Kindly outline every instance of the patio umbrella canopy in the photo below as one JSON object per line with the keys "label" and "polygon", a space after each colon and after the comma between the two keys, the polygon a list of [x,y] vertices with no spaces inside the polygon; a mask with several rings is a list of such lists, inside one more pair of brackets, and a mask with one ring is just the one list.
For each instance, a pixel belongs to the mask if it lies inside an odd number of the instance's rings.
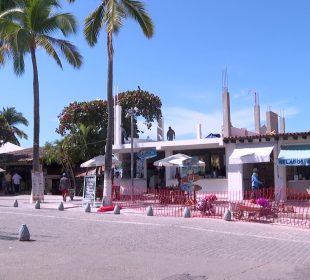
{"label": "patio umbrella canopy", "polygon": [[[105,164],[105,155],[99,155],[81,164],[80,167],[95,167],[104,166]],[[112,165],[118,165],[122,163],[113,155],[112,156]]]}
{"label": "patio umbrella canopy", "polygon": [[[190,159],[194,159],[192,157],[179,153],[174,155],[173,155],[160,160],[154,162],[153,164],[156,166],[160,166],[171,167],[175,166],[176,167],[187,167],[187,165],[184,165],[183,161]],[[199,166],[205,166],[205,164],[203,161],[199,161],[194,165]]]}

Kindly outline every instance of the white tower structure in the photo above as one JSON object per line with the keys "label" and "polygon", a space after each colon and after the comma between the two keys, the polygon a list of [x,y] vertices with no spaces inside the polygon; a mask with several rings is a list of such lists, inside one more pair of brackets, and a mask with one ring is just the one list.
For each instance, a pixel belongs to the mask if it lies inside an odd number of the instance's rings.
{"label": "white tower structure", "polygon": [[228,137],[231,136],[231,127],[230,108],[230,99],[228,89],[228,85],[227,70],[226,68],[224,72],[223,70],[222,83],[222,96],[223,116],[223,135],[224,137]]}

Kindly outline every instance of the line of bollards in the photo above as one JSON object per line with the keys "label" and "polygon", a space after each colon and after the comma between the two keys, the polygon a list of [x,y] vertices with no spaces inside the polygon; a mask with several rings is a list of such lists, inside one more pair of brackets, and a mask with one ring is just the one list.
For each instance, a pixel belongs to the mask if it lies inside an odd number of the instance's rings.
{"label": "line of bollards", "polygon": [[[223,216],[223,220],[227,221],[231,221],[232,219],[231,209],[227,209],[224,214]],[[182,214],[183,218],[190,218],[191,216],[191,212],[189,208],[190,207],[185,207]],[[153,216],[154,214],[154,212],[152,206],[148,206],[146,209],[146,215],[149,216]]]}
{"label": "line of bollards", "polygon": [[[231,221],[232,219],[232,214],[230,208],[230,206],[225,212],[223,215],[223,220],[227,221]],[[190,218],[191,216],[191,212],[189,208],[190,207],[185,207],[183,211],[183,217],[186,218]],[[149,216],[153,216],[154,214],[154,212],[152,206],[148,206],[146,209],[146,215]],[[84,212],[86,213],[90,213],[91,211],[91,207],[90,203],[87,203],[86,207],[84,208]],[[119,215],[120,213],[120,207],[119,205],[115,205],[114,210],[113,209],[114,214]],[[34,207],[36,208],[34,209],[39,209],[41,208],[40,204],[40,200],[37,200]],[[63,202],[60,202],[58,209],[60,211],[64,211],[64,206]],[[18,202],[16,198],[13,204],[13,207],[18,207]]]}
{"label": "line of bollards", "polygon": [[[119,205],[115,205],[113,212],[117,215],[120,214],[120,207]],[[90,203],[87,203],[86,207],[84,208],[84,212],[89,213],[91,212],[91,207]],[[37,200],[35,203],[34,208],[37,209],[41,209],[41,204],[40,200]],[[58,209],[59,211],[63,211],[65,210],[63,202],[60,202],[59,207],[58,205]],[[18,207],[18,202],[16,198],[13,204],[13,207]]]}
{"label": "line of bollards", "polygon": [[[19,235],[18,240],[21,241],[30,241],[30,233],[28,228],[26,224],[22,224],[19,230]],[[231,211],[229,207],[225,212],[223,216],[223,220],[227,221],[231,221],[232,219],[232,215]],[[189,218],[191,217],[191,213],[189,207],[185,207],[183,211],[183,217],[185,218]],[[146,211],[147,216],[153,216],[154,212],[152,206],[147,206]],[[115,205],[114,210],[113,209],[114,214],[119,215],[120,213],[120,207],[119,205]],[[90,203],[87,203],[86,207],[84,209],[85,213],[90,213],[91,211],[91,207]],[[64,211],[64,207],[63,202],[60,202],[58,209],[60,211]],[[35,204],[35,209],[40,209],[40,200],[37,200]],[[13,207],[18,207],[18,203],[17,199],[13,202]]]}

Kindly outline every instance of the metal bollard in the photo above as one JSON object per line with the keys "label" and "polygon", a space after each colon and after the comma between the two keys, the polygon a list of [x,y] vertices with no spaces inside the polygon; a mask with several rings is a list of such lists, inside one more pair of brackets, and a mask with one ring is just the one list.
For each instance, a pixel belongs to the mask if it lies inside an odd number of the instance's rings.
{"label": "metal bollard", "polygon": [[91,212],[91,208],[90,203],[87,203],[87,207],[86,205],[85,210],[86,213],[90,213]]}
{"label": "metal bollard", "polygon": [[62,203],[61,201],[58,207],[58,210],[63,211],[64,209],[63,201]]}
{"label": "metal bollard", "polygon": [[114,208],[114,214],[120,214],[120,209],[119,205],[116,205]]}
{"label": "metal bollard", "polygon": [[153,210],[151,206],[148,206],[147,209],[147,216],[153,216]]}
{"label": "metal bollard", "polygon": [[35,209],[40,209],[40,200],[37,200],[35,204]]}
{"label": "metal bollard", "polygon": [[227,221],[231,221],[231,211],[228,209],[227,209],[224,214],[223,217],[224,220]]}
{"label": "metal bollard", "polygon": [[22,224],[22,225],[19,230],[19,241],[29,241],[30,239],[30,233],[26,225],[27,224]]}
{"label": "metal bollard", "polygon": [[13,206],[14,207],[18,207],[18,202],[19,201],[15,200]]}
{"label": "metal bollard", "polygon": [[183,217],[186,218],[190,218],[191,216],[191,215],[190,211],[188,207],[185,207],[183,213]]}

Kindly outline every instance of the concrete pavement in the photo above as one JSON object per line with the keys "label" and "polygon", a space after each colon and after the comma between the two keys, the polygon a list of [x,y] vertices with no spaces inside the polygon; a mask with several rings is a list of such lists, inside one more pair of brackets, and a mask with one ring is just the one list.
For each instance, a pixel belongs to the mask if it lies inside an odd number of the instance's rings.
{"label": "concrete pavement", "polygon": [[[30,195],[7,195],[5,196],[0,196],[0,206],[7,207],[12,207],[15,200],[15,198],[18,202],[18,204],[19,208],[30,209],[34,208],[35,204],[30,202]],[[61,195],[46,195],[44,196],[44,200],[41,204],[42,209],[57,209],[59,205],[63,200]],[[67,209],[73,208],[72,209],[80,208],[82,204],[82,197],[76,197],[71,201],[69,197],[65,203],[64,201],[64,207]]]}
{"label": "concrete pavement", "polygon": [[[0,279],[79,279],[152,279],[156,280],[223,279],[309,279],[310,269],[309,247],[310,243],[310,230],[274,225],[269,225],[239,222],[227,222],[220,220],[190,218],[154,217],[122,211],[120,215],[109,213],[85,213],[79,205],[81,201],[68,202],[65,212],[56,210],[62,197],[46,197],[41,209],[34,209],[34,205],[29,203],[29,196],[19,196],[18,200],[21,207],[12,208],[15,197],[0,197]],[[23,223],[27,224],[33,241],[20,243],[17,239],[19,226]]]}

